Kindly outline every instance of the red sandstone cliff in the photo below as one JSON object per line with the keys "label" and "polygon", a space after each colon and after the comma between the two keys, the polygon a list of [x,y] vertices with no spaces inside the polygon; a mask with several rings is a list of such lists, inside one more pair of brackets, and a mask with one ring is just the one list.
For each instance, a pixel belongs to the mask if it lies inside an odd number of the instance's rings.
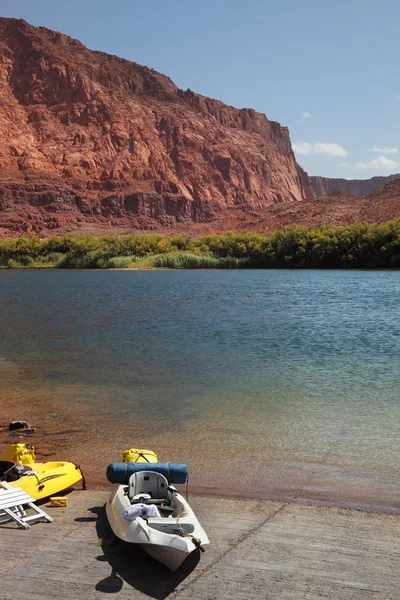
{"label": "red sandstone cliff", "polygon": [[187,90],[179,90],[169,78],[150,69],[114,56],[88,50],[77,40],[44,28],[35,28],[21,20],[0,18],[0,227],[4,230],[30,227],[37,231],[67,224],[96,222],[116,225],[148,227],[173,224],[178,221],[203,222],[214,219],[229,210],[257,211],[272,203],[300,201],[313,196],[310,178],[296,163],[291,146],[288,129],[250,109],[237,109]]}
{"label": "red sandstone cliff", "polygon": [[377,176],[364,180],[349,180],[338,178],[330,178],[315,176],[310,177],[312,184],[313,190],[316,196],[323,196],[339,190],[358,196],[364,196],[382,187],[388,183],[396,179],[400,179],[400,174],[395,174],[388,176]]}

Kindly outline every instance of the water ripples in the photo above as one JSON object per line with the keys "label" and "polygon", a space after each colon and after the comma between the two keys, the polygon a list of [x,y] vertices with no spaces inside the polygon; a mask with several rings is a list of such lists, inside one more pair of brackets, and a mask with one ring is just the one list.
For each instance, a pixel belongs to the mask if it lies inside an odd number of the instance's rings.
{"label": "water ripples", "polygon": [[[104,477],[105,465],[129,446],[151,447],[165,460],[188,461],[194,486],[205,491],[314,501],[397,510],[400,408],[398,379],[400,350],[398,309],[400,293],[400,274],[396,272],[328,271],[226,271],[116,272],[0,271],[1,330],[0,335],[0,394],[5,417],[40,421],[42,442],[53,453],[78,460],[97,478]],[[61,421],[66,434],[53,435]],[[15,414],[15,401],[24,413]]]}

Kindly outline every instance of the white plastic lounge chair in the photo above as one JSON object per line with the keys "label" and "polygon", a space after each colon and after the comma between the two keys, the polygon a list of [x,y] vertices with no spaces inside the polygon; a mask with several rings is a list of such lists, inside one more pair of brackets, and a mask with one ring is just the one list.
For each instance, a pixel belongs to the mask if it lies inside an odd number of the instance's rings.
{"label": "white plastic lounge chair", "polygon": [[[7,522],[13,520],[24,529],[30,529],[30,523],[43,519],[51,523],[53,519],[42,510],[34,504],[35,500],[22,489],[11,487],[8,483],[0,481],[0,522]],[[24,506],[32,510],[35,513],[28,516]]]}

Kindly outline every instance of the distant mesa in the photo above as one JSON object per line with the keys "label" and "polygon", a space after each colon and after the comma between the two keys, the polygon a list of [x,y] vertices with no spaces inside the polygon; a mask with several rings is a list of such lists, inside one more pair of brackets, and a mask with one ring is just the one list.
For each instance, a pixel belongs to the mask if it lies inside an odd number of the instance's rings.
{"label": "distant mesa", "polygon": [[337,190],[339,190],[358,196],[364,196],[382,187],[388,183],[396,179],[400,179],[400,174],[394,174],[387,176],[376,176],[369,179],[361,180],[350,180],[339,178],[330,178],[315,176],[310,176],[313,190],[316,196],[320,196],[332,193]]}

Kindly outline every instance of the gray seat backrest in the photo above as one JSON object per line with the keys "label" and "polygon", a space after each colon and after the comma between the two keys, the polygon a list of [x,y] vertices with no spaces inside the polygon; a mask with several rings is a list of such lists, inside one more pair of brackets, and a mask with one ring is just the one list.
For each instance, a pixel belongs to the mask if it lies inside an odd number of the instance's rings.
{"label": "gray seat backrest", "polygon": [[135,496],[142,494],[149,494],[152,500],[162,500],[166,498],[168,493],[168,481],[162,474],[152,471],[142,471],[131,474],[129,481],[129,497],[132,501]]}

